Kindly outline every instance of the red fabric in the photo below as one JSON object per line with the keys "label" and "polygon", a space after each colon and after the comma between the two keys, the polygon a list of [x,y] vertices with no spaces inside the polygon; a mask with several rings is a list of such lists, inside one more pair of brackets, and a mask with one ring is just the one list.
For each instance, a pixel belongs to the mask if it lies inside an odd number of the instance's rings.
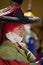
{"label": "red fabric", "polygon": [[[4,32],[6,33],[17,27],[21,25],[22,24],[18,24],[7,22],[6,22],[4,26]],[[19,5],[17,3],[14,7],[13,5],[13,9],[14,13],[11,15],[16,15],[16,12],[19,7]],[[21,11],[22,11],[22,10],[21,9]]]}
{"label": "red fabric", "polygon": [[20,62],[19,65],[31,65],[29,63],[25,62]]}
{"label": "red fabric", "polygon": [[3,25],[1,21],[0,24],[0,45],[2,41],[2,25]]}
{"label": "red fabric", "polygon": [[21,25],[22,24],[18,24],[7,22],[9,23],[5,23],[4,30],[5,34],[6,33],[8,32]]}
{"label": "red fabric", "polygon": [[29,63],[25,62],[21,62],[14,60],[4,60],[0,58],[0,65],[31,65]]}
{"label": "red fabric", "polygon": [[6,65],[2,59],[0,59],[0,65]]}
{"label": "red fabric", "polygon": [[11,60],[7,61],[9,65],[18,65],[18,62],[14,60]]}
{"label": "red fabric", "polygon": [[19,7],[19,5],[17,3],[13,8],[14,13],[12,14],[15,15],[16,15],[16,12]]}
{"label": "red fabric", "polygon": [[38,65],[42,65],[39,63],[35,64]]}

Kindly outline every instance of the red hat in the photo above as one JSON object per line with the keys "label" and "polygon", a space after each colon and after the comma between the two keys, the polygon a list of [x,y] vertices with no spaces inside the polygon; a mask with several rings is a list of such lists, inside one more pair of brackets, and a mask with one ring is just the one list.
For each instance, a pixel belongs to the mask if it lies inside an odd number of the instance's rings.
{"label": "red hat", "polygon": [[4,31],[5,33],[9,32],[15,28],[21,25],[22,25],[24,24],[19,24],[15,23],[17,24],[13,23],[5,23],[4,27]]}

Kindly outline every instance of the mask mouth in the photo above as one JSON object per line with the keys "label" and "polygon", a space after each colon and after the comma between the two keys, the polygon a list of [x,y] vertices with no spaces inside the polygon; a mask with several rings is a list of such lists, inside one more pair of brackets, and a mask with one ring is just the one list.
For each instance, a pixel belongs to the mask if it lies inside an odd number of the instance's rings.
{"label": "mask mouth", "polygon": [[23,3],[23,0],[10,0],[17,3],[20,5]]}

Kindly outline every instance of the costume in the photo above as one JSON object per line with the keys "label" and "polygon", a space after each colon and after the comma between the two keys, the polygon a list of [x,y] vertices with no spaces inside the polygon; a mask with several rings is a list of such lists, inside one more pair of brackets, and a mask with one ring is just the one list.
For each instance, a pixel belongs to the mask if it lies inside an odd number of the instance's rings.
{"label": "costume", "polygon": [[[21,45],[21,46],[24,47],[22,46],[22,42],[21,42],[22,41],[22,38],[21,38],[17,35],[15,33],[11,32],[11,29],[15,28],[23,24],[12,24],[10,27],[7,27],[7,26],[9,26],[9,23],[6,27],[5,29],[8,29],[4,31],[7,33],[5,34],[7,39],[2,43],[2,45],[0,46],[0,57],[5,60],[4,61],[6,61],[8,63],[9,61],[10,65],[14,65],[10,63],[14,63],[18,61],[18,64],[20,61],[21,63],[23,62],[23,63],[26,63],[27,62],[28,63],[29,61],[33,61],[35,59],[35,56],[27,48],[24,48],[24,50],[22,49],[19,46],[16,45],[18,41],[19,45]],[[14,25],[13,27],[12,25]],[[6,65],[6,62],[5,65]],[[14,34],[14,35],[13,35]],[[15,35],[15,36],[14,35]],[[18,38],[17,37],[18,37]],[[17,38],[17,39],[16,38]],[[24,45],[24,44],[23,45]],[[15,65],[16,65],[16,64]]]}
{"label": "costume", "polygon": [[[23,16],[23,12],[20,6],[19,6],[19,4],[17,3],[16,4],[12,4],[12,5],[0,10],[0,16],[7,15],[7,16],[13,16],[13,17],[15,16],[19,18],[20,17],[21,18]],[[3,23],[2,21],[0,25],[0,33],[1,33],[0,40],[3,40],[4,39],[4,34],[6,34],[4,33],[4,26],[5,26],[9,24],[12,25],[12,23],[6,22],[6,23]],[[16,0],[14,0],[15,2]],[[23,4],[21,3],[21,4]],[[12,0],[13,1],[13,0]],[[19,2],[20,3],[20,2]],[[3,29],[2,28],[3,28]],[[3,31],[2,31],[3,30]],[[1,33],[2,32],[2,33]]]}
{"label": "costume", "polygon": [[[2,64],[7,65],[30,65],[28,63],[29,61],[33,61],[35,58],[35,57],[29,50],[24,48],[24,50],[20,48],[18,48],[20,47],[15,45],[18,44],[17,41],[18,43],[19,41],[19,45],[23,46],[21,44],[22,38],[17,35],[16,34],[11,32],[13,28],[15,28],[21,25],[21,24],[10,23],[8,22],[6,23],[4,23],[4,32],[3,30],[4,34],[3,38],[4,37],[3,39],[5,40],[0,47],[0,65],[4,65]],[[19,3],[17,1],[19,0],[12,0],[12,1],[16,2],[15,1],[18,3],[18,4],[16,4],[15,6],[13,5],[7,8],[6,8],[3,10],[2,11],[6,12],[1,15],[13,16],[17,16],[18,18],[23,16],[23,13],[20,7],[19,8],[19,4],[18,6]],[[7,12],[4,11],[8,10],[7,11]],[[15,38],[14,36],[15,34]],[[10,10],[10,8],[11,8],[11,9]],[[6,35],[6,33],[7,33],[7,34]],[[17,38],[17,39],[16,40],[16,38]],[[31,56],[30,57],[30,55],[31,55]]]}

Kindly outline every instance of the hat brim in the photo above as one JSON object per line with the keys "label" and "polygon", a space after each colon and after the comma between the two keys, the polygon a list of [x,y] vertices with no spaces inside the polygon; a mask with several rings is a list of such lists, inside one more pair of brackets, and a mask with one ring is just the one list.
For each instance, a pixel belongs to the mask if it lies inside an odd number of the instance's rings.
{"label": "hat brim", "polygon": [[34,16],[30,17],[31,16],[27,17],[25,16],[21,18],[14,17],[8,16],[0,16],[0,20],[2,20],[6,22],[8,22],[8,21],[12,23],[18,23],[27,24],[36,23],[40,21],[40,18],[38,17],[32,17]]}

